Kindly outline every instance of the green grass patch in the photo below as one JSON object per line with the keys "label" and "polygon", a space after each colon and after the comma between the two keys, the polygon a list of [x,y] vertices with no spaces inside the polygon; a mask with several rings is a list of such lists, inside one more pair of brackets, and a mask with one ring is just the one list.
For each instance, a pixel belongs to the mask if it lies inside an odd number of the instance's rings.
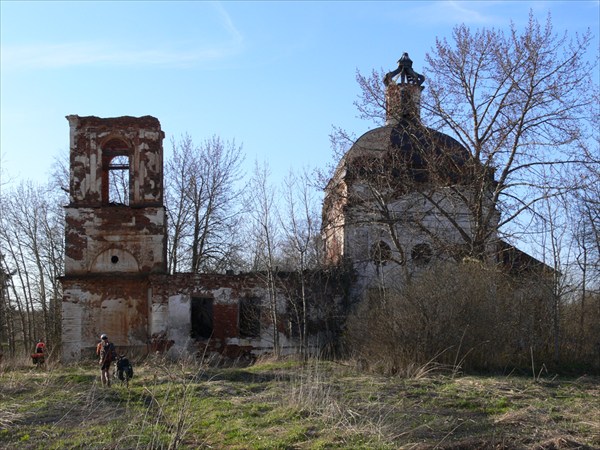
{"label": "green grass patch", "polygon": [[172,448],[185,449],[208,448],[248,449],[385,449],[445,446],[475,448],[482,445],[528,448],[564,437],[565,441],[592,448],[600,448],[600,378],[535,380],[515,377],[454,377],[430,375],[426,378],[408,379],[378,376],[357,372],[348,365],[319,361],[300,362],[293,360],[269,360],[250,367],[212,368],[193,363],[170,364],[163,361],[137,364],[135,377],[129,387],[118,384],[107,390],[100,387],[97,366],[57,367],[45,372],[20,369],[0,371],[0,448]]}

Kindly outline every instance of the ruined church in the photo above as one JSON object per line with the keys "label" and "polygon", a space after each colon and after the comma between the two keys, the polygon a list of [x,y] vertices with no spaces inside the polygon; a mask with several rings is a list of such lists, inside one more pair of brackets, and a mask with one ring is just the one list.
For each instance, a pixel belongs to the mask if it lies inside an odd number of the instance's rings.
{"label": "ruined church", "polygon": [[[167,236],[163,174],[163,140],[165,135],[158,120],[152,116],[107,118],[70,116],[70,200],[65,209],[65,274],[63,278],[62,359],[69,362],[92,355],[100,333],[107,333],[120,349],[139,355],[163,350],[171,355],[216,353],[234,358],[273,351],[275,342],[283,352],[294,352],[300,345],[291,297],[296,281],[291,274],[277,274],[276,291],[269,292],[260,273],[168,274],[166,260]],[[468,151],[451,137],[422,126],[419,113],[423,76],[412,70],[412,63],[405,53],[397,69],[385,76],[387,123],[362,135],[342,158],[324,193],[322,234],[326,267],[342,267],[352,275],[332,282],[324,276],[313,277],[308,344],[316,350],[334,340],[351,300],[378,286],[400,284],[407,271],[424,270],[433,259],[452,258],[468,234],[473,232],[468,209],[456,199],[457,192],[467,192],[474,173]],[[112,199],[108,181],[117,170],[128,174],[127,198],[117,203]],[[498,252],[498,237],[490,234],[484,250],[491,258],[504,258],[507,253]],[[492,224],[500,217],[490,203],[482,208]],[[267,313],[268,302],[276,302],[276,319]],[[511,261],[528,256],[511,247]]]}

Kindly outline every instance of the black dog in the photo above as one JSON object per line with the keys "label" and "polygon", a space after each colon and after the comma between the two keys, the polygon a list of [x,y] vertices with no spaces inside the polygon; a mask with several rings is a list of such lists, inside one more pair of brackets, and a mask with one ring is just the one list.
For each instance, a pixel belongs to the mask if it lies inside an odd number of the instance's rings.
{"label": "black dog", "polygon": [[123,382],[128,385],[129,380],[133,377],[133,368],[129,360],[123,355],[118,355],[116,363],[116,370],[115,370],[117,378]]}

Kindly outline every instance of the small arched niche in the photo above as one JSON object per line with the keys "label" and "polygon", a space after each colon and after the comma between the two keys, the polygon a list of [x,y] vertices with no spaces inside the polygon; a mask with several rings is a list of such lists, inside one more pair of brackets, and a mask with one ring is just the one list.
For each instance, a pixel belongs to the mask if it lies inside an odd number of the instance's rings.
{"label": "small arched niche", "polygon": [[113,248],[104,251],[97,255],[90,268],[91,272],[103,273],[104,272],[139,272],[139,265],[135,257],[130,253],[124,250]]}

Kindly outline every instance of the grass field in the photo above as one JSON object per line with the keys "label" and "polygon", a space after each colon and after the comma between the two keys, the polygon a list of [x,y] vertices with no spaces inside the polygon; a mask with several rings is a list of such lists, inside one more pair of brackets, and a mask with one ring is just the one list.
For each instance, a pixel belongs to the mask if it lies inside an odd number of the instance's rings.
{"label": "grass field", "polygon": [[583,376],[578,378],[450,375],[426,373],[414,378],[383,377],[359,372],[350,364],[319,361],[261,361],[250,367],[215,368],[192,362],[171,363],[157,359],[136,363],[130,387],[117,383],[107,390],[100,385],[98,368],[92,363],[74,366],[49,365],[44,371],[24,364],[5,364],[0,367],[0,448],[37,449],[196,449],[595,449],[600,448],[600,378]]}

